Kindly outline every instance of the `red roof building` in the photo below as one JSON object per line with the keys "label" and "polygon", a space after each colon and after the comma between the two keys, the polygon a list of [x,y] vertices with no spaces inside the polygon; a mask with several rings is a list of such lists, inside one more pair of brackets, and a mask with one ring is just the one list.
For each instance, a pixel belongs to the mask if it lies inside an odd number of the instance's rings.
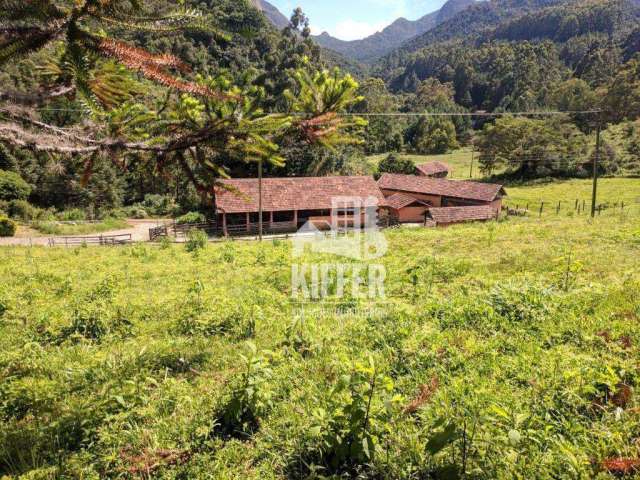
{"label": "red roof building", "polygon": [[[386,201],[374,179],[368,176],[333,177],[312,177],[266,178],[262,180],[262,200],[263,222],[265,231],[272,229],[295,231],[308,221],[327,223],[331,221],[332,210],[336,205],[336,200],[342,198],[356,198],[362,205],[373,203],[380,207],[386,206]],[[253,231],[259,220],[259,179],[230,179],[220,181],[220,186],[215,188],[218,219],[225,230],[229,227],[238,228],[246,227],[247,231]],[[346,211],[350,209],[348,203],[343,206]],[[356,215],[353,210],[348,215]]]}
{"label": "red roof building", "polygon": [[441,162],[436,161],[430,162],[415,166],[417,175],[426,177],[439,178],[444,178],[448,176],[451,170],[449,166]]}
{"label": "red roof building", "polygon": [[462,181],[396,174],[383,174],[377,184],[387,198],[397,193],[409,194],[415,198],[425,201],[436,207],[442,207],[490,204],[497,208],[501,208],[501,200],[506,194],[502,185],[468,181]]}
{"label": "red roof building", "polygon": [[486,221],[496,219],[500,211],[489,205],[481,206],[448,207],[440,208],[430,208],[427,213],[427,225],[431,222],[436,226],[447,226],[453,224],[478,221]]}
{"label": "red roof building", "polygon": [[426,217],[426,213],[431,206],[431,203],[418,199],[411,195],[403,193],[396,193],[386,199],[386,203],[391,217],[398,223],[423,223]]}

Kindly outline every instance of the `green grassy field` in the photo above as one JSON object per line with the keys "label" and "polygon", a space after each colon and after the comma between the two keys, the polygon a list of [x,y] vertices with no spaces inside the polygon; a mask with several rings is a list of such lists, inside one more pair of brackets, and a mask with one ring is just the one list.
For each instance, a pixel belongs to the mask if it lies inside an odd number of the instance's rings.
{"label": "green grassy field", "polygon": [[640,380],[638,349],[640,342],[640,218],[610,213],[592,221],[574,217],[523,218],[443,229],[402,229],[385,231],[390,250],[379,262],[386,268],[385,297],[374,301],[347,295],[305,305],[304,310],[290,298],[292,263],[352,263],[347,259],[308,253],[294,260],[289,241],[214,244],[190,254],[184,246],[62,249],[4,248],[0,253],[0,478],[221,478],[277,479],[334,476],[369,478],[611,478],[606,459],[639,458],[640,404],[634,394]]}
{"label": "green grassy field", "polygon": [[[478,167],[477,159],[474,163],[473,173],[471,169],[472,153],[470,148],[464,148],[452,152],[448,154],[438,155],[415,155],[409,154],[401,155],[402,158],[407,158],[411,160],[416,164],[426,163],[432,161],[439,161],[448,164],[452,170],[449,178],[461,180],[466,179],[479,179],[483,177]],[[380,161],[388,155],[386,154],[369,156],[368,159],[374,170]]]}

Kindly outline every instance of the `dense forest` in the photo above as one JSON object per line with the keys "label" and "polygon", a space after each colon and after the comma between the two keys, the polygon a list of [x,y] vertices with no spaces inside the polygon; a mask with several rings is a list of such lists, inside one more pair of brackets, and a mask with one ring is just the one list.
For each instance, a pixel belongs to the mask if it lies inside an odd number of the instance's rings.
{"label": "dense forest", "polygon": [[[423,35],[413,39],[369,69],[314,43],[305,14],[299,9],[292,14],[290,25],[279,30],[249,1],[211,0],[188,3],[179,11],[199,23],[201,28],[173,28],[167,33],[154,28],[131,29],[110,21],[104,27],[111,35],[162,60],[164,54],[184,62],[196,82],[230,97],[204,102],[183,91],[186,84],[136,64],[124,74],[122,52],[112,51],[107,61],[81,57],[71,60],[59,41],[10,63],[16,45],[5,39],[0,56],[5,63],[0,70],[2,121],[16,118],[7,108],[18,92],[38,92],[54,79],[75,77],[76,95],[61,95],[33,110],[38,121],[55,128],[85,130],[99,124],[100,135],[138,142],[161,142],[180,132],[186,135],[203,126],[203,114],[216,121],[216,134],[232,139],[231,126],[246,140],[241,146],[211,141],[211,131],[198,155],[184,147],[179,155],[112,149],[99,155],[35,147],[32,136],[15,141],[15,130],[5,129],[0,141],[0,212],[27,220],[76,207],[92,215],[165,215],[197,210],[210,211],[210,201],[202,192],[221,177],[257,176],[258,160],[263,159],[265,176],[376,174],[366,155],[395,153],[440,154],[465,146],[477,148],[483,172],[513,178],[590,175],[587,165],[595,154],[595,131],[602,128],[601,174],[640,175],[640,27],[640,8],[636,0],[597,0],[586,2],[550,0],[491,0],[463,9]],[[351,123],[344,117],[323,117],[329,111],[315,100],[303,101],[305,90],[322,89],[332,107],[356,114],[394,113],[404,116],[369,116]],[[555,118],[466,115],[475,112],[505,113],[549,110],[570,112],[602,110],[601,114],[569,114]],[[380,167],[387,171],[401,171],[407,167],[394,155]],[[168,12],[173,4],[156,0],[145,5],[149,12]],[[333,130],[338,118],[344,118],[340,129],[348,134],[325,141],[323,134]],[[328,93],[329,85],[339,85],[345,94],[339,102]],[[81,80],[78,76],[86,60],[98,68]],[[252,118],[251,129],[238,121],[238,108]],[[322,135],[304,130],[314,127],[313,115],[321,119]],[[305,110],[316,110],[307,120],[293,121]],[[260,154],[250,146],[253,138],[261,138]],[[293,134],[287,123],[300,127]]]}

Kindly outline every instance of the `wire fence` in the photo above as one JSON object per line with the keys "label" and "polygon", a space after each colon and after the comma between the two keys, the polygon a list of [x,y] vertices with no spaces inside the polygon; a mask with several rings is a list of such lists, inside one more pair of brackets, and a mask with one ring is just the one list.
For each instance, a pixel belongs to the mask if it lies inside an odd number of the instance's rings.
{"label": "wire fence", "polygon": [[[534,201],[513,201],[507,200],[504,204],[503,209],[507,217],[508,216],[532,217],[545,218],[552,215],[559,216],[590,216],[592,208],[591,199],[577,199],[573,201],[564,201],[539,199]],[[622,200],[609,201],[601,202],[596,205],[595,212],[595,216],[612,215],[635,215],[640,216],[640,197],[636,201]]]}

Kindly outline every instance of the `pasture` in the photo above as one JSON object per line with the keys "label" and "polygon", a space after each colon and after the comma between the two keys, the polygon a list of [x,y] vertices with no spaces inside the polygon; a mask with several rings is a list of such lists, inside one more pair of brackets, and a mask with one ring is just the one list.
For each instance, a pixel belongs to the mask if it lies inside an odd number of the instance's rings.
{"label": "pasture", "polygon": [[379,262],[387,269],[386,297],[375,301],[351,296],[301,305],[290,300],[292,262],[352,262],[327,255],[306,253],[302,259],[293,259],[290,242],[231,242],[190,249],[177,245],[61,249],[7,248],[0,250],[0,476],[32,478],[296,478],[358,475],[364,478],[612,478],[618,459],[637,459],[640,422],[637,399],[640,304],[640,218],[610,213],[593,221],[575,217],[512,218],[505,221],[440,229],[401,229],[385,231],[390,250]]}

